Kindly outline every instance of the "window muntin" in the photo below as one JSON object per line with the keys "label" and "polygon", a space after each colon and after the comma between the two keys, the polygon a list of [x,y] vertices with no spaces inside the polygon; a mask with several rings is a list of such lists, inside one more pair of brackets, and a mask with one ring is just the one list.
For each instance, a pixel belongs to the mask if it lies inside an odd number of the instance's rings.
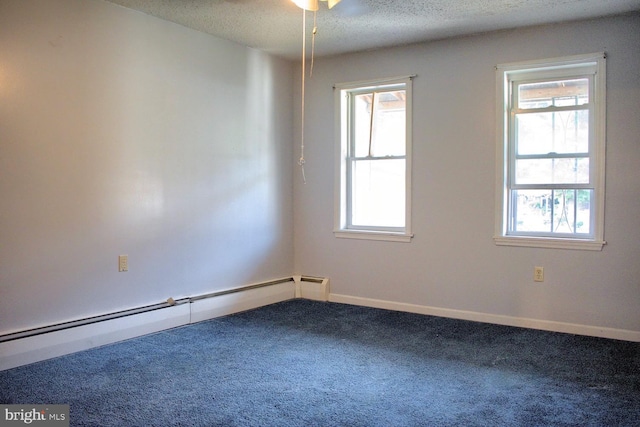
{"label": "window muntin", "polygon": [[350,237],[401,240],[410,235],[410,131],[410,77],[376,83],[371,82],[337,85],[338,126],[339,164],[337,181],[336,236],[341,237]]}
{"label": "window muntin", "polygon": [[594,242],[598,244],[583,246],[588,249],[601,248],[603,243],[604,176],[604,55],[598,57],[590,55],[535,63],[512,64],[498,67],[500,99],[504,100],[501,109],[504,115],[501,147],[504,172],[497,191],[503,203],[497,214],[497,243],[526,246],[531,243],[536,246],[582,248],[578,245],[566,245],[560,241]]}

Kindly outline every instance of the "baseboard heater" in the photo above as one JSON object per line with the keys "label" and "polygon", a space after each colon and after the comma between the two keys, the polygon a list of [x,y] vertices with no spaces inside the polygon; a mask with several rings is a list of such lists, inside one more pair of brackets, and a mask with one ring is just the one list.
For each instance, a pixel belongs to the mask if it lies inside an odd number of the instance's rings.
{"label": "baseboard heater", "polygon": [[328,301],[328,280],[307,276],[294,276],[205,294],[177,299],[170,298],[164,302],[66,322],[0,335],[0,370],[7,369],[148,334],[210,319],[296,298],[303,298]]}
{"label": "baseboard heater", "polygon": [[0,343],[6,342],[14,340],[78,327],[106,321],[168,308],[178,305],[191,303],[202,300],[266,287],[288,282],[292,282],[294,278],[285,278],[267,282],[205,294],[193,297],[189,297],[176,300],[171,299],[164,302],[126,310],[60,323],[21,331],[7,334],[0,336]]}
{"label": "baseboard heater", "polygon": [[235,293],[256,289],[262,288],[288,282],[294,281],[294,277],[289,277],[291,278],[286,278],[262,283],[235,288],[209,293],[189,298],[189,302],[193,302],[205,299],[222,296]]}
{"label": "baseboard heater", "polygon": [[170,304],[166,302],[115,312],[62,323],[35,328],[13,333],[11,333],[0,336],[0,343],[44,334],[78,327],[129,316],[145,313],[170,307],[173,305],[188,303],[190,299],[186,298],[180,300],[176,300],[174,304]]}
{"label": "baseboard heater", "polygon": [[302,298],[323,301],[329,301],[329,283],[327,278],[314,277],[310,276],[294,276],[293,278],[296,284],[296,298]]}

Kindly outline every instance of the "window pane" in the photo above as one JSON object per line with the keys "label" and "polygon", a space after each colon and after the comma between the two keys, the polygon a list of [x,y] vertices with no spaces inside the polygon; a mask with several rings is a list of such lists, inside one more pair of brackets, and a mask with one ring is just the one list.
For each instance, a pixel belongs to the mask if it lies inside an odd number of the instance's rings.
{"label": "window pane", "polygon": [[518,108],[523,109],[544,108],[556,106],[584,105],[589,103],[589,80],[585,78],[580,79],[574,79],[540,82],[518,85]]}
{"label": "window pane", "polygon": [[355,226],[405,227],[405,159],[391,159],[389,160],[361,160],[352,162],[352,211],[351,224]]}
{"label": "window pane", "polygon": [[590,234],[590,226],[592,190],[513,190],[512,199],[513,218],[512,231],[517,232],[580,234]]}
{"label": "window pane", "polygon": [[589,110],[578,110],[576,111],[569,111],[521,114],[516,115],[517,146],[518,154],[524,155],[529,154],[570,153],[587,153],[589,149]]}
{"label": "window pane", "polygon": [[355,96],[355,101],[352,120],[352,124],[354,129],[354,136],[355,140],[354,147],[354,151],[353,155],[356,157],[367,157],[369,154],[369,147],[371,100],[371,94],[359,95]]}
{"label": "window pane", "polygon": [[405,155],[406,129],[405,90],[398,91],[376,92],[356,95],[353,121],[355,128],[355,157],[375,156],[379,157],[396,155],[400,156]]}
{"label": "window pane", "polygon": [[591,212],[592,198],[593,190],[576,190],[575,196],[577,200],[576,211],[576,222],[575,224],[576,228],[575,232],[578,233],[591,234]]}
{"label": "window pane", "polygon": [[554,159],[522,159],[516,160],[516,184],[582,184],[589,183],[589,158],[556,158]]}

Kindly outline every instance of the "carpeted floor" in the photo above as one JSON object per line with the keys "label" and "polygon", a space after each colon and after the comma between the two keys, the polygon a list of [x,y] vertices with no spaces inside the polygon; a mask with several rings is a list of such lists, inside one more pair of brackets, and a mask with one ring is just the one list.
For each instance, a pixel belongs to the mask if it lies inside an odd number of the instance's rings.
{"label": "carpeted floor", "polygon": [[515,328],[337,304],[294,300],[2,372],[0,372],[0,403],[70,404],[71,426],[491,426],[640,426],[640,344]]}

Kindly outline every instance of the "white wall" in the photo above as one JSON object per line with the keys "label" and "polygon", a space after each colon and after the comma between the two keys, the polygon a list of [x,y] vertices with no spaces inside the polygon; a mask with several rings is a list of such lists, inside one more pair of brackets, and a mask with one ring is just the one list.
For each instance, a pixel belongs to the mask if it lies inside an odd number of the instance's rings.
{"label": "white wall", "polygon": [[[291,275],[293,268],[291,167],[292,107],[292,67],[290,62],[99,0],[2,0],[0,10],[0,334],[187,296],[191,296]],[[117,255],[129,254],[129,273],[117,273]]]}
{"label": "white wall", "polygon": [[[313,78],[307,81],[306,185],[292,168],[299,156],[298,104],[299,78],[288,62],[99,0],[1,0],[0,5],[0,334],[162,301],[297,274],[330,277],[332,294],[457,310],[640,332],[640,103],[640,16],[613,18],[470,37],[316,60]],[[608,53],[608,116],[606,245],[602,252],[496,247],[493,243],[495,161],[495,103],[494,66],[499,63],[595,52]],[[336,239],[333,235],[333,83],[414,73],[414,239],[410,244]],[[117,273],[117,254],[129,254],[130,272]],[[532,280],[533,265],[545,266],[545,283],[536,285]]]}
{"label": "white wall", "polygon": [[[640,332],[640,14],[631,16],[515,30],[316,60],[313,77],[308,80],[305,147],[307,184],[302,184],[298,171],[294,171],[295,223],[295,270],[301,274],[328,276],[332,294],[359,298],[411,304],[445,310],[489,314],[491,318],[505,317]],[[493,243],[496,158],[495,64],[588,53],[607,51],[608,123],[605,238],[608,243],[601,252],[503,247],[498,247]],[[340,239],[333,237],[334,171],[333,142],[333,83],[397,76],[417,73],[413,88],[413,230],[416,234],[411,244]],[[545,283],[533,283],[533,266],[545,267]]]}

